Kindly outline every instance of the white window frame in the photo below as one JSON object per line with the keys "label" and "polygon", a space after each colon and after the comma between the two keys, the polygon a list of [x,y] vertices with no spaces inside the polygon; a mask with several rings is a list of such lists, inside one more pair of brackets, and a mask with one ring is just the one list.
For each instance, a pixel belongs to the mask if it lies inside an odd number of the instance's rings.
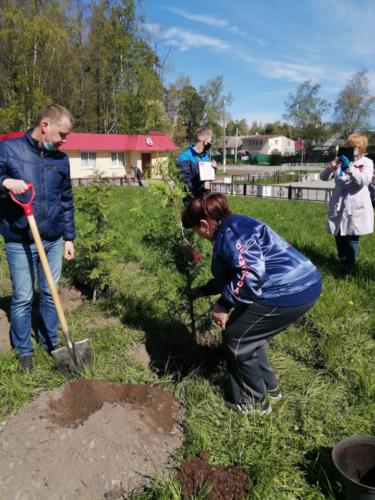
{"label": "white window frame", "polygon": [[84,169],[95,169],[96,167],[96,163],[97,157],[96,152],[82,152],[80,153],[81,159],[81,168]]}
{"label": "white window frame", "polygon": [[124,152],[111,152],[111,156],[112,168],[125,168],[125,157]]}

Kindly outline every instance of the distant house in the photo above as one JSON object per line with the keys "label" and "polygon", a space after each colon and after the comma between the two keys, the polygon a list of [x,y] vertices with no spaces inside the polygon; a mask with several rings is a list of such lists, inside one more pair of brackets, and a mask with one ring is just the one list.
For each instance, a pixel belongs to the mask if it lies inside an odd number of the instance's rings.
{"label": "distant house", "polygon": [[241,149],[249,152],[252,156],[263,155],[279,154],[282,156],[287,156],[295,154],[295,141],[285,136],[274,134],[263,135],[259,134],[260,135],[253,135],[242,137],[243,144]]}
{"label": "distant house", "polygon": [[[71,179],[90,178],[94,172],[98,172],[104,177],[114,177],[133,176],[131,166],[138,166],[146,177],[154,177],[160,173],[160,166],[168,161],[167,152],[178,150],[176,145],[170,137],[159,131],[153,131],[145,135],[103,134],[77,133],[73,132],[68,136],[67,141],[60,149],[69,155],[71,168]],[[0,137],[0,140],[7,140],[23,134],[22,132],[13,134],[6,134]]]}
{"label": "distant house", "polygon": [[345,144],[345,140],[342,138],[340,133],[335,133],[322,144],[314,147],[313,151],[324,156],[334,155],[336,146],[341,146]]}
{"label": "distant house", "polygon": [[237,148],[238,153],[241,148],[242,148],[243,142],[243,140],[241,136],[227,136],[225,139],[226,149],[226,153],[230,155],[234,155]]}

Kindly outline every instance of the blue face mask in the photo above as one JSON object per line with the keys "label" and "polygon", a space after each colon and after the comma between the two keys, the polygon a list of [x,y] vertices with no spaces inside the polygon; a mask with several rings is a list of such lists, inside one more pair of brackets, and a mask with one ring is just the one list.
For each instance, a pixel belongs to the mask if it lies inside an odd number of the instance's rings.
{"label": "blue face mask", "polygon": [[55,146],[53,142],[44,142],[43,140],[43,147],[46,151],[51,152],[56,151],[57,148]]}

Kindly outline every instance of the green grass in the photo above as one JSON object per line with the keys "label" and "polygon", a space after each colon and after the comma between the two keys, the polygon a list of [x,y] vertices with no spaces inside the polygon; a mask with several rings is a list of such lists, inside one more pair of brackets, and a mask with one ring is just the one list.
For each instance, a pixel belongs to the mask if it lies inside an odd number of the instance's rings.
{"label": "green grass", "polygon": [[[286,398],[274,405],[272,414],[267,417],[245,417],[229,411],[223,405],[225,373],[222,367],[212,370],[196,369],[187,374],[167,373],[161,378],[134,362],[129,353],[130,346],[159,335],[171,345],[184,341],[190,323],[185,302],[179,298],[185,282],[176,269],[170,242],[174,221],[169,209],[161,206],[159,199],[148,191],[114,187],[110,217],[113,225],[114,242],[118,255],[111,272],[106,296],[94,304],[86,304],[67,317],[76,339],[90,336],[95,352],[95,368],[82,376],[102,378],[118,382],[163,384],[186,406],[184,422],[184,447],[175,459],[177,467],[184,459],[196,457],[202,449],[208,450],[210,463],[224,465],[241,465],[248,473],[251,484],[251,499],[319,499],[340,497],[341,488],[334,478],[330,455],[331,449],[338,441],[352,434],[375,434],[375,341],[374,286],[375,248],[373,235],[361,238],[361,251],[358,271],[348,276],[341,275],[336,262],[333,238],[325,233],[327,205],[304,202],[230,198],[230,206],[234,212],[252,215],[267,223],[309,257],[319,268],[323,276],[323,294],[312,311],[274,339],[270,345],[270,358],[279,375]],[[34,374],[20,375],[13,353],[0,354],[0,413],[3,419],[35,396],[37,390],[55,388],[66,381],[54,369],[51,359],[37,349]],[[172,475],[155,481],[148,490],[139,494],[138,498],[179,499],[179,489]],[[210,247],[208,242],[196,241],[204,254],[195,283],[203,283],[209,277]],[[3,253],[0,249],[0,268],[3,278],[2,296],[8,296],[10,290]],[[119,324],[103,326],[95,318],[113,314],[122,320]],[[202,298],[197,305],[197,313],[202,316],[209,308],[210,301]],[[78,227],[83,222],[78,211],[77,217]]]}

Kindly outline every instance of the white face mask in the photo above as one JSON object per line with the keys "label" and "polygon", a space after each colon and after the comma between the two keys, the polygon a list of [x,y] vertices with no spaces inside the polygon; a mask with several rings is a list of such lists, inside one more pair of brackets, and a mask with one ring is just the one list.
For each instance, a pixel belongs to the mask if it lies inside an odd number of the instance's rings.
{"label": "white face mask", "polygon": [[359,148],[354,148],[354,157],[356,158],[360,157],[360,153],[358,149]]}

